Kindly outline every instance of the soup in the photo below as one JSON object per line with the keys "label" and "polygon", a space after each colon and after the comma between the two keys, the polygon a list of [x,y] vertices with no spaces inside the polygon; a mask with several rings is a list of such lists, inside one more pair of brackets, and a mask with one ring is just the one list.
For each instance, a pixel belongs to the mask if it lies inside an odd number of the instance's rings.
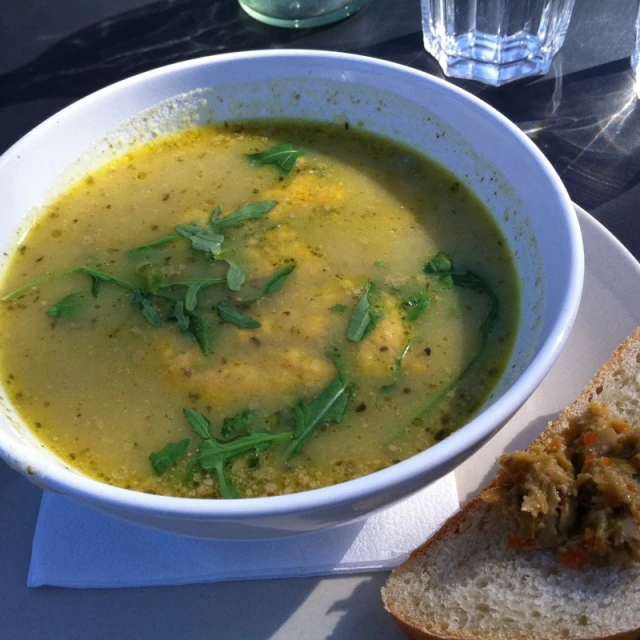
{"label": "soup", "polygon": [[202,127],[164,137],[115,159],[78,182],[43,211],[10,260],[4,278],[0,318],[0,371],[13,405],[41,441],[69,465],[98,480],[132,490],[187,497],[227,498],[286,494],[338,483],[384,468],[428,448],[467,422],[490,394],[508,361],[518,323],[519,293],[515,267],[507,243],[481,202],[452,174],[409,149],[386,139],[335,125],[273,121]]}

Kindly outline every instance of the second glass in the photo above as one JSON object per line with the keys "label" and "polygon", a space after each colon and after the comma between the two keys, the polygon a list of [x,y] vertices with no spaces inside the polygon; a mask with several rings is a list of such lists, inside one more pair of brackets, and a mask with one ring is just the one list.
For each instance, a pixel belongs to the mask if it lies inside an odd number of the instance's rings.
{"label": "second glass", "polygon": [[294,28],[301,28],[316,27],[343,19],[358,11],[369,0],[239,0],[240,6],[252,17],[262,22],[275,26]]}
{"label": "second glass", "polygon": [[422,16],[424,43],[426,50],[437,59],[447,76],[476,80],[496,86],[527,76],[544,74],[548,72],[553,57],[562,46],[575,0],[422,0]]}

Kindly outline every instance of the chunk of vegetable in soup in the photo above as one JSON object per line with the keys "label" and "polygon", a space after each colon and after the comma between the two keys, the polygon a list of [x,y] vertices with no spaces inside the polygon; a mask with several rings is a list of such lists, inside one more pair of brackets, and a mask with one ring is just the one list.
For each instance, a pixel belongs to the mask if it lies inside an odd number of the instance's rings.
{"label": "chunk of vegetable in soup", "polygon": [[506,242],[480,201],[450,173],[404,146],[360,132],[316,123],[258,122],[226,127],[204,127],[163,138],[115,159],[74,185],[43,212],[12,258],[5,275],[0,317],[2,378],[16,408],[42,442],[72,466],[106,483],[150,493],[211,498],[285,494],[333,484],[379,470],[428,448],[464,424],[487,398],[508,361],[518,320],[519,293],[514,263]]}

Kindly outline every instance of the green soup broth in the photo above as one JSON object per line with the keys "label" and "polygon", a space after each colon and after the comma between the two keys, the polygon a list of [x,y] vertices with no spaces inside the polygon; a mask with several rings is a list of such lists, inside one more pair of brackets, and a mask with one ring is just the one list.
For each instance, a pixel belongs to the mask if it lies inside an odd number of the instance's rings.
{"label": "green soup broth", "polygon": [[106,483],[144,492],[191,497],[267,496],[301,491],[346,481],[389,466],[430,447],[468,421],[490,395],[510,356],[518,323],[519,289],[513,255],[486,208],[456,177],[432,161],[388,139],[321,123],[252,122],[227,127],[207,126],[168,136],[119,157],[82,179],[43,211],[7,265],[0,308],[0,371],[13,404],[40,440],[71,466]]}

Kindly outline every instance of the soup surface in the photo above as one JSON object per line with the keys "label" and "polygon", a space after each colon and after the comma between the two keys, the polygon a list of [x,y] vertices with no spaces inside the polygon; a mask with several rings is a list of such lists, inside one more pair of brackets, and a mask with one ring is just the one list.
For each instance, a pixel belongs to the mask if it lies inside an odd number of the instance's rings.
{"label": "soup surface", "polygon": [[455,177],[427,159],[391,141],[338,126],[285,122],[259,122],[221,127],[204,127],[166,137],[124,155],[80,181],[43,211],[8,264],[0,307],[1,373],[12,402],[43,443],[72,466],[97,479],[121,487],[153,493],[197,497],[265,496],[300,491],[345,481],[388,466],[430,447],[466,422],[490,394],[509,357],[518,320],[519,294],[514,262],[505,241],[481,203]]}

